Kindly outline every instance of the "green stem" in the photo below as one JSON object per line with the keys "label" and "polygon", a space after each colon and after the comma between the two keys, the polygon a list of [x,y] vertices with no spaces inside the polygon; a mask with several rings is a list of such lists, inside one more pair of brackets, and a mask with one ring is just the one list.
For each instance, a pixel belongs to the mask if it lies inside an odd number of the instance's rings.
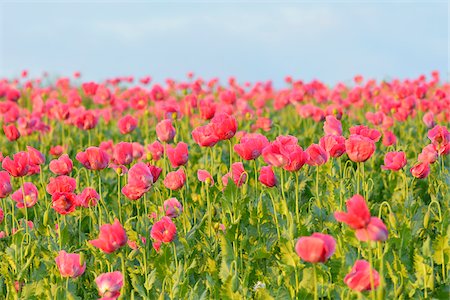
{"label": "green stem", "polygon": [[121,196],[121,178],[119,174],[117,176],[117,197],[119,212],[119,220],[122,225],[122,213]]}
{"label": "green stem", "polygon": [[66,292],[66,298],[69,299],[69,278],[71,277],[66,277],[66,282],[65,286]]}
{"label": "green stem", "polygon": [[317,278],[316,265],[317,264],[313,263],[313,269],[314,285],[314,300],[318,300],[318,291]]}
{"label": "green stem", "polygon": [[232,146],[231,139],[228,140],[229,148],[229,170],[231,173],[232,165],[232,149],[233,151]]}
{"label": "green stem", "polygon": [[356,190],[357,190],[356,194],[360,194],[360,164],[362,163],[358,162],[357,165],[357,177],[356,175],[357,185]]}
{"label": "green stem", "polygon": [[301,171],[296,171],[295,174],[296,179],[295,192],[295,202],[296,220],[296,226],[299,226],[300,222],[299,202],[299,172]]}
{"label": "green stem", "polygon": [[178,268],[178,261],[176,247],[175,242],[172,242],[173,250],[173,254],[175,261],[175,273]]}
{"label": "green stem", "polygon": [[205,183],[206,191],[207,205],[208,223],[207,222],[208,231],[207,231],[211,237],[213,235],[212,228],[212,214],[210,198],[209,191],[209,187],[208,183]]}
{"label": "green stem", "polygon": [[369,268],[370,275],[370,284],[371,288],[370,292],[371,296],[371,299],[374,300],[376,299],[375,294],[375,290],[373,272],[373,265],[372,250],[372,246],[370,240],[368,244],[369,249],[368,253],[369,259],[370,270]]}
{"label": "green stem", "polygon": [[276,226],[276,228],[279,242],[281,239],[281,237],[279,225],[277,215],[277,213],[275,201],[272,195],[271,191],[268,192],[268,193],[271,199],[272,204],[273,208],[273,212]]}
{"label": "green stem", "polygon": [[316,166],[316,188],[315,186],[316,192],[316,199],[318,207],[321,208],[322,206],[319,194],[319,166]]}
{"label": "green stem", "polygon": [[25,212],[25,230],[27,237],[27,243],[29,238],[28,236],[29,234],[28,221],[28,215],[27,204],[24,185],[25,184],[25,180],[23,176],[21,177],[22,187],[22,191],[23,201]]}

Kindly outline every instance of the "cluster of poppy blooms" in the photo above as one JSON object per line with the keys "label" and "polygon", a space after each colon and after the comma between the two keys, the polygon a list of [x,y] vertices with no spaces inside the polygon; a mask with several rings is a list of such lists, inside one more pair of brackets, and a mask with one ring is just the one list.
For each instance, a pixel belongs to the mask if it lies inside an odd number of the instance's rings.
{"label": "cluster of poppy blooms", "polygon": [[[346,204],[347,208],[347,212],[335,212],[334,216],[337,221],[345,223],[351,228],[355,230],[355,234],[358,240],[365,242],[375,241],[373,242],[384,241],[388,238],[388,231],[385,225],[381,219],[377,217],[372,217],[368,208],[365,200],[362,196],[357,194],[348,200]],[[334,254],[336,246],[336,241],[331,235],[319,233],[314,233],[310,236],[299,238],[295,246],[295,250],[301,259],[307,262],[314,263],[324,263]],[[379,284],[379,275],[366,260],[357,260],[349,274],[344,278],[344,282],[352,289],[360,292],[364,291],[371,290],[371,276],[373,279],[373,287],[376,288]]]}
{"label": "cluster of poppy blooms", "polygon": [[[352,162],[363,163],[372,157],[380,140],[385,147],[397,144],[397,138],[391,129],[395,121],[402,122],[424,112],[422,122],[429,128],[428,137],[431,141],[418,156],[418,163],[409,170],[413,176],[422,179],[428,176],[431,166],[439,157],[450,154],[450,132],[436,122],[450,120],[450,97],[439,86],[438,74],[434,74],[431,82],[422,77],[414,81],[396,81],[378,84],[374,81],[367,81],[363,86],[361,78],[355,78],[356,86],[348,87],[340,83],[331,89],[317,81],[306,83],[286,78],[289,89],[274,90],[270,82],[241,86],[232,78],[227,89],[215,79],[207,82],[201,79],[178,83],[168,79],[166,88],[156,84],[149,88],[139,86],[124,88],[119,85],[125,81],[130,83],[130,78],[118,78],[99,84],[94,82],[82,83],[81,89],[71,85],[69,78],[59,78],[54,86],[42,87],[40,80],[27,80],[19,89],[19,81],[0,80],[0,110],[5,137],[12,142],[35,133],[49,134],[53,128],[47,119],[88,131],[97,127],[100,117],[106,124],[118,116],[117,128],[121,135],[129,135],[138,128],[141,119],[148,123],[149,113],[159,120],[155,126],[157,139],[151,143],[102,141],[98,147],[90,146],[76,154],[75,159],[88,170],[97,171],[111,168],[119,175],[127,174],[127,182],[120,192],[129,199],[135,201],[143,197],[163,174],[163,186],[173,191],[183,188],[187,180],[184,167],[189,161],[188,141],[174,142],[177,132],[175,124],[177,119],[188,118],[193,129],[191,133],[193,141],[200,147],[213,147],[222,141],[239,140],[232,148],[242,160],[249,161],[262,157],[266,165],[260,167],[258,180],[265,186],[272,187],[279,185],[273,168],[281,168],[290,172],[298,172],[305,164],[317,167],[346,154]],[[66,145],[56,145],[48,151],[55,158],[49,162],[49,169],[56,176],[49,179],[46,190],[51,196],[52,208],[61,215],[70,214],[80,207],[96,206],[101,197],[93,187],[85,187],[79,195],[75,193],[77,182],[71,175],[73,168],[73,159],[64,153]],[[10,195],[19,208],[32,208],[39,199],[37,187],[31,182],[25,182],[13,194],[10,177],[23,177],[41,173],[41,167],[46,161],[45,155],[33,147],[27,146],[27,151],[20,151],[10,156],[0,157],[4,171],[0,171],[0,199]],[[280,135],[271,142],[263,133],[271,130],[272,122],[267,116],[271,109],[280,110],[290,105],[295,106],[300,118],[322,121],[324,133],[317,144],[313,143],[304,150],[294,135]],[[371,216],[364,199],[358,194],[347,201],[348,213],[336,212],[335,219],[350,225],[360,241],[383,241],[387,239],[387,229],[382,220]],[[327,261],[334,253],[336,244],[332,236],[315,232],[312,236],[299,238],[295,248],[298,254],[305,261],[314,263]],[[154,223],[150,232],[154,249],[159,250],[162,244],[173,242],[177,231],[173,221],[184,209],[176,198],[169,198],[163,204],[164,216]],[[132,246],[121,223],[116,219],[113,224],[105,224],[100,227],[99,238],[89,242],[106,253],[112,253],[128,243]],[[359,259],[344,280],[349,287],[357,291],[370,290],[369,277],[373,277],[377,287],[380,275],[365,261]],[[86,266],[80,254],[61,252],[55,260],[62,275],[74,278],[84,273]],[[123,282],[123,275],[119,272],[101,274],[96,280],[101,297],[118,298]],[[360,108],[367,104],[377,110],[365,113],[365,120],[373,126],[357,125],[350,128],[348,137],[344,137],[341,121],[343,116],[356,119],[354,108]],[[234,162],[221,180],[223,187],[231,180],[238,188],[247,182],[247,173],[242,162]],[[406,153],[401,151],[385,152],[383,170],[399,171],[407,165]],[[204,169],[197,169],[198,180],[214,186],[214,176]],[[238,123],[243,120],[255,122],[245,131],[238,131]],[[166,156],[174,171],[168,171],[168,166],[159,167],[155,163]],[[30,110],[19,105],[21,97],[26,97],[33,103]],[[94,108],[82,105],[85,98],[93,102]],[[140,79],[142,85],[149,85],[150,77]],[[0,222],[3,218],[3,211],[0,207]],[[125,114],[130,109],[134,114]]]}

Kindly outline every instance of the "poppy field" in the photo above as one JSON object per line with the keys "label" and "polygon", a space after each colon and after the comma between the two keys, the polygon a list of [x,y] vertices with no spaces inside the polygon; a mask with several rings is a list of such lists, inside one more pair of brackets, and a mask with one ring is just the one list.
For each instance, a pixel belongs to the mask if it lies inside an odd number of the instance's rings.
{"label": "poppy field", "polygon": [[184,80],[154,83],[150,77],[117,77],[100,82],[85,81],[78,72],[68,77],[29,77],[25,70],[18,78],[0,78],[1,164],[0,185],[0,299],[450,299],[450,131],[450,84],[441,81],[437,72],[416,78],[378,81],[356,76],[352,82],[329,85],[317,80],[307,82],[287,77],[280,88],[269,82],[250,83],[232,79],[204,79],[190,72]]}

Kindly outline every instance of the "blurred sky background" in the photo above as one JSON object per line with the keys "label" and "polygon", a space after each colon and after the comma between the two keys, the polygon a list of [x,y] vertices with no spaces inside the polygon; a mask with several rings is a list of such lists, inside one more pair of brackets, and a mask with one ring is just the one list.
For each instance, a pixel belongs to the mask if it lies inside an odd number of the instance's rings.
{"label": "blurred sky background", "polygon": [[189,70],[205,78],[220,77],[223,81],[231,75],[236,76],[240,82],[272,79],[279,86],[286,75],[306,80],[316,78],[330,84],[340,81],[350,83],[355,73],[376,79],[410,78],[439,69],[442,79],[448,80],[449,34],[449,5],[447,1],[237,1],[179,1],[167,2],[123,1],[0,1],[0,76],[16,76],[25,68],[35,77],[47,70],[52,75],[70,75],[75,71],[81,71],[85,80],[100,80],[119,75],[150,75],[159,83],[166,78],[184,79]]}

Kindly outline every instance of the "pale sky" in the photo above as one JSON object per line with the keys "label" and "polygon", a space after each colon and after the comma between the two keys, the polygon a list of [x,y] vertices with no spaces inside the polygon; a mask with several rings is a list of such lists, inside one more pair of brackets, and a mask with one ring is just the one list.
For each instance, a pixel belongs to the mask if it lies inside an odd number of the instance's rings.
{"label": "pale sky", "polygon": [[75,71],[81,71],[85,80],[100,80],[117,76],[136,75],[150,75],[159,83],[166,78],[183,79],[189,70],[205,78],[218,77],[224,80],[233,75],[240,81],[272,80],[280,85],[286,75],[305,80],[316,78],[331,84],[341,81],[350,82],[355,74],[378,79],[409,78],[439,70],[444,80],[448,77],[448,18],[449,10],[447,1],[304,1],[244,1],[184,1],[168,2],[120,1],[36,1],[0,1],[0,76],[16,76],[25,68],[35,77],[47,70],[52,75],[70,75]]}

